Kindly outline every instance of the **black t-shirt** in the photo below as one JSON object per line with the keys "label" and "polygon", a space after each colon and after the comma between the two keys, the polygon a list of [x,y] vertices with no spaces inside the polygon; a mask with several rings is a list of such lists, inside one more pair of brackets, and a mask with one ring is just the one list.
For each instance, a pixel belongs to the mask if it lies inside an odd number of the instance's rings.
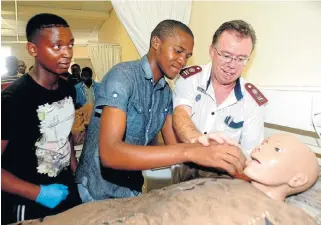
{"label": "black t-shirt", "polygon": [[[19,178],[37,185],[43,185],[56,183],[65,184],[71,189],[75,189],[74,178],[73,174],[69,166],[65,166],[57,176],[53,177],[38,172],[38,157],[36,154],[36,149],[61,148],[59,146],[63,146],[61,137],[65,137],[70,133],[74,115],[75,88],[62,79],[59,79],[58,88],[55,90],[49,90],[39,85],[32,79],[30,75],[25,74],[1,93],[1,139],[9,141],[4,153],[1,158],[2,168],[13,174]],[[7,194],[12,198],[5,198],[10,201],[19,202],[19,204],[27,204],[31,202],[25,199]],[[68,101],[68,118],[60,115],[67,111],[62,110],[67,103]],[[68,144],[66,138],[64,138],[64,143]],[[53,114],[49,114],[55,111]]]}

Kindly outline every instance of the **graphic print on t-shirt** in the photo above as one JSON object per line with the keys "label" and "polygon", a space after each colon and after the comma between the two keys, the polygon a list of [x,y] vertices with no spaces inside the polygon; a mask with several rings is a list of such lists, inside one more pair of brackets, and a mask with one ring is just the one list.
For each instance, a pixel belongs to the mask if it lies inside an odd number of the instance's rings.
{"label": "graphic print on t-shirt", "polygon": [[45,104],[38,107],[37,112],[38,117],[40,121],[40,125],[39,125],[41,136],[35,144],[36,148],[36,154],[38,161],[38,168],[37,166],[38,173],[46,174],[50,177],[54,177],[58,175],[61,170],[65,167],[69,165],[70,161],[70,151],[71,153],[70,143],[68,138],[74,121],[74,117],[75,111],[73,101],[71,97],[66,97],[66,98],[57,102],[50,104]]}

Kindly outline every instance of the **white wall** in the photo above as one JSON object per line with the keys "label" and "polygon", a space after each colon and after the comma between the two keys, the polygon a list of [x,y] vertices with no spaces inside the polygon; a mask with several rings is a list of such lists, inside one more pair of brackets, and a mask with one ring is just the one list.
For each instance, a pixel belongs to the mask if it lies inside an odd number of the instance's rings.
{"label": "white wall", "polygon": [[246,78],[252,82],[261,85],[309,86],[321,86],[321,2],[315,1],[285,1],[281,2],[277,1],[269,1],[265,2],[257,1],[241,1],[237,2],[215,1],[208,2],[194,1],[191,16],[190,26],[194,33],[195,37],[195,45],[192,63],[199,64],[203,64],[209,61],[208,50],[213,35],[216,29],[224,22],[236,19],[242,19],[250,23],[255,29],[257,36],[257,47],[247,68]]}
{"label": "white wall", "polygon": [[266,105],[265,110],[265,122],[302,130],[315,132],[312,121],[312,114],[316,109],[316,101],[321,102],[321,88],[317,88],[301,87],[302,88],[287,86],[259,86],[259,88],[269,101]]}

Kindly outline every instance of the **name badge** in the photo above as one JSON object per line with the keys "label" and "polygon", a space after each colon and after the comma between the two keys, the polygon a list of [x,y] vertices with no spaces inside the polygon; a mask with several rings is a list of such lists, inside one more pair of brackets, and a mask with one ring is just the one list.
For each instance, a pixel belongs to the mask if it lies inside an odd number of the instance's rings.
{"label": "name badge", "polygon": [[199,86],[198,85],[197,90],[204,94],[206,94],[206,90],[203,88]]}

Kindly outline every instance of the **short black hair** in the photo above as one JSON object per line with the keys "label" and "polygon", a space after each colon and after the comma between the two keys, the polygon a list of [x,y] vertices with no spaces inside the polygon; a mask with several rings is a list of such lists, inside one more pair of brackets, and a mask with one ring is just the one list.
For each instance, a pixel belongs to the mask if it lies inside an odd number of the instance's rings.
{"label": "short black hair", "polygon": [[191,30],[188,26],[183,23],[179,21],[173,20],[167,19],[169,20],[164,20],[159,23],[154,29],[151,33],[150,44],[150,48],[151,46],[152,39],[155,35],[156,36],[161,39],[171,36],[175,36],[176,34],[176,30],[180,30],[188,34],[193,38],[194,38],[193,32]]}
{"label": "short black hair", "polygon": [[82,72],[88,72],[90,74],[91,78],[93,73],[91,68],[89,67],[84,67],[82,70]]}
{"label": "short black hair", "polygon": [[79,68],[80,70],[80,68],[79,64],[74,64],[70,67],[75,67],[75,66]]}
{"label": "short black hair", "polygon": [[38,14],[32,17],[28,22],[26,28],[26,35],[28,42],[30,42],[34,43],[36,38],[40,31],[45,28],[60,27],[69,27],[68,23],[61,17],[53,14],[47,13],[41,13],[43,14]]}

